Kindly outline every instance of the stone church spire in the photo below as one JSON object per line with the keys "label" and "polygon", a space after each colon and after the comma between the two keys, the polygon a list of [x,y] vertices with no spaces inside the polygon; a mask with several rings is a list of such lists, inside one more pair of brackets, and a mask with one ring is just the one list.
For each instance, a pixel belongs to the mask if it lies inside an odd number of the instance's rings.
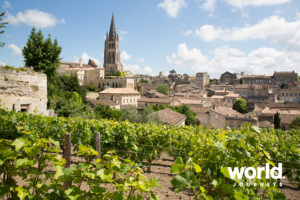
{"label": "stone church spire", "polygon": [[106,35],[105,45],[104,56],[104,62],[105,74],[109,76],[109,75],[113,75],[116,72],[122,72],[123,70],[123,66],[120,60],[119,41],[118,34],[117,36],[115,25],[114,15],[112,13],[112,16],[109,34]]}
{"label": "stone church spire", "polygon": [[110,27],[109,38],[110,40],[114,40],[116,37],[117,36],[116,31],[114,19],[114,14],[112,14],[111,24]]}

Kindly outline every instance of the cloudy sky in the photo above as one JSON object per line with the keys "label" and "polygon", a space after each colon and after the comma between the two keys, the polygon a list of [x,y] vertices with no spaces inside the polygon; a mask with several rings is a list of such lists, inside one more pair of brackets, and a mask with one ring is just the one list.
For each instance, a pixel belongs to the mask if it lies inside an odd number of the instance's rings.
{"label": "cloudy sky", "polygon": [[115,15],[116,27],[120,37],[120,46],[122,61],[126,69],[139,73],[158,74],[159,70],[165,73],[174,68],[177,72],[191,74],[206,71],[213,77],[217,77],[225,71],[236,72],[244,72],[248,74],[263,74],[270,75],[276,70],[294,70],[300,73],[300,0],[150,0],[91,0],[87,1],[79,0],[28,0],[24,1],[16,0],[0,0],[0,11],[6,10],[6,19],[9,23],[4,34],[0,34],[0,40],[6,43],[5,47],[0,48],[0,64],[7,64],[15,66],[23,66],[24,60],[20,49],[25,45],[32,26],[42,29],[45,36],[51,34],[52,38],[57,38],[62,50],[61,56],[63,61],[77,61],[82,57],[85,62],[92,57],[99,65],[103,66],[104,36],[109,29],[112,11]]}

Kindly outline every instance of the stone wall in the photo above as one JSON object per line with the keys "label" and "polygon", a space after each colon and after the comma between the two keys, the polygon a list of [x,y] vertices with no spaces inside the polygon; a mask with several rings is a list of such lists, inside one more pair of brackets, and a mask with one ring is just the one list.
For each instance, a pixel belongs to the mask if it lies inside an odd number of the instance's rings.
{"label": "stone wall", "polygon": [[47,108],[47,78],[45,74],[41,73],[34,72],[29,70],[27,71],[22,71],[15,69],[5,69],[0,67],[0,96],[2,108],[6,108],[9,110],[22,111],[30,113],[35,113],[44,115],[48,115]]}

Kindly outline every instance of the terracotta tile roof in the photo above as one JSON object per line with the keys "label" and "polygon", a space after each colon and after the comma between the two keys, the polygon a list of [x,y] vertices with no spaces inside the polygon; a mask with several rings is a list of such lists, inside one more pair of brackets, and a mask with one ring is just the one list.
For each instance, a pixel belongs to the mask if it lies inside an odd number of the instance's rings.
{"label": "terracotta tile roof", "polygon": [[209,112],[210,108],[211,107],[191,107],[191,111],[192,110],[197,113],[205,113]]}
{"label": "terracotta tile roof", "polygon": [[109,88],[103,91],[99,92],[99,94],[140,94],[139,92],[132,88]]}
{"label": "terracotta tile roof", "polygon": [[292,115],[284,114],[280,114],[280,118],[281,124],[283,124],[287,125],[291,124],[292,121],[295,117],[300,116],[300,114],[298,115]]}
{"label": "terracotta tile roof", "polygon": [[167,96],[165,94],[158,92],[155,90],[150,90],[145,93],[147,93],[152,94],[158,97],[159,98],[167,98]]}
{"label": "terracotta tile roof", "polygon": [[224,116],[227,117],[244,118],[251,118],[251,117],[253,113],[249,113],[245,114],[240,113],[233,109],[231,108],[233,107],[220,106],[218,106],[214,109],[209,110],[212,111]]}
{"label": "terracotta tile roof", "polygon": [[156,112],[159,116],[161,121],[166,124],[175,125],[186,119],[186,116],[182,114],[172,110],[168,108],[165,108],[165,109],[152,113],[149,115],[154,115]]}
{"label": "terracotta tile roof", "polygon": [[105,99],[98,100],[88,99],[89,102],[94,106],[98,105],[96,104],[101,104],[109,106],[111,106],[120,105],[115,102],[111,100],[103,100]]}
{"label": "terracotta tile roof", "polygon": [[259,122],[259,127],[262,128],[274,128],[274,124],[266,120],[264,121]]}
{"label": "terracotta tile roof", "polygon": [[257,103],[258,106],[262,108],[268,107],[274,109],[276,108],[281,109],[300,109],[300,103]]}
{"label": "terracotta tile roof", "polygon": [[168,98],[148,98],[142,97],[144,98],[141,98],[137,101],[139,102],[143,102],[158,103],[164,103],[169,104],[171,100]]}
{"label": "terracotta tile roof", "polygon": [[281,74],[279,75],[286,74],[292,74],[296,72],[292,71],[276,71],[275,70],[274,75],[277,74]]}
{"label": "terracotta tile roof", "polygon": [[203,101],[198,99],[194,99],[184,98],[178,98],[178,100],[179,100],[181,104],[196,105],[202,105],[203,103]]}
{"label": "terracotta tile roof", "polygon": [[284,115],[300,115],[300,110],[292,109],[283,110],[279,109],[274,109],[267,107],[262,110],[262,114],[269,115],[275,115],[277,112]]}
{"label": "terracotta tile roof", "polygon": [[93,59],[89,59],[88,64],[89,65],[94,67],[98,67],[96,63],[95,63]]}

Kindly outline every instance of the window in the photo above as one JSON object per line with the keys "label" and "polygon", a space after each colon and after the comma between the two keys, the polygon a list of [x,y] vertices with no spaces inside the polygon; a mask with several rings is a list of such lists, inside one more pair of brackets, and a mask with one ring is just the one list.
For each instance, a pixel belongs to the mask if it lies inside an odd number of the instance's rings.
{"label": "window", "polygon": [[24,112],[28,112],[29,106],[29,104],[21,104],[21,110],[19,111]]}
{"label": "window", "polygon": [[16,110],[15,109],[15,104],[13,104],[12,107],[12,111]]}

